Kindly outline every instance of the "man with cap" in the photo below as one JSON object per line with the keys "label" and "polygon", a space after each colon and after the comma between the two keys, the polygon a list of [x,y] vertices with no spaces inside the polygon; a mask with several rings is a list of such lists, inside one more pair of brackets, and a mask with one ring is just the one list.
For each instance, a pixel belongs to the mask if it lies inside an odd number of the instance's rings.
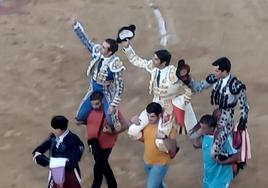
{"label": "man with cap", "polygon": [[[38,164],[44,167],[49,166],[49,171],[48,188],[81,188],[80,182],[81,180],[79,167],[78,163],[80,160],[84,150],[84,145],[77,135],[68,130],[68,119],[61,115],[59,116],[54,116],[51,121],[51,126],[53,129],[53,133],[41,144],[32,152],[33,156],[33,160]],[[44,154],[49,150],[49,158]]]}
{"label": "man with cap", "polygon": [[115,54],[118,49],[118,44],[116,40],[109,38],[105,39],[102,44],[95,44],[86,34],[83,27],[79,21],[75,21],[73,27],[74,31],[82,43],[83,43],[90,54],[92,59],[89,64],[87,72],[87,75],[89,79],[89,88],[86,94],[81,102],[76,115],[76,119],[79,123],[86,124],[86,122],[88,115],[92,109],[89,97],[94,91],[101,91],[104,95],[104,109],[107,121],[113,131],[119,131],[121,127],[117,117],[118,112],[117,108],[121,100],[121,96],[123,92],[124,87],[123,78],[123,71],[125,68],[121,60]]}
{"label": "man with cap", "polygon": [[[189,102],[191,95],[191,91],[176,75],[176,69],[174,65],[170,65],[171,56],[170,52],[164,49],[159,50],[155,51],[153,59],[147,60],[142,58],[137,55],[130,44],[129,36],[125,38],[127,39],[121,38],[121,43],[123,47],[123,51],[132,65],[146,70],[151,76],[149,87],[149,94],[153,94],[153,102],[159,103],[164,109],[164,121],[169,120],[174,118],[174,114],[177,125],[179,125],[183,128],[190,129],[197,123],[196,118],[191,106]],[[141,132],[144,127],[148,124],[148,118],[145,109],[139,116],[140,121],[140,125],[131,125],[128,132],[131,137],[137,139],[141,138]],[[170,134],[171,129],[173,121],[172,121],[164,126],[159,126],[159,132],[161,132],[164,137]],[[174,107],[176,107],[177,111],[174,111]],[[120,38],[120,31],[118,35]],[[184,118],[187,116],[189,118]]]}
{"label": "man with cap", "polygon": [[246,88],[244,84],[234,76],[230,74],[231,68],[231,64],[230,60],[226,57],[222,57],[212,62],[213,70],[213,74],[208,75],[206,79],[199,82],[194,80],[188,75],[188,79],[185,83],[195,92],[201,92],[205,89],[212,87],[211,98],[211,103],[215,109],[217,109],[219,113],[218,117],[219,116],[217,124],[214,143],[212,147],[211,153],[213,158],[220,156],[223,153],[221,153],[223,145],[227,138],[232,134],[234,127],[234,113],[237,103],[239,103],[240,109],[240,118],[238,126],[238,130],[242,131],[247,128],[247,122],[248,118],[249,106],[247,101]]}

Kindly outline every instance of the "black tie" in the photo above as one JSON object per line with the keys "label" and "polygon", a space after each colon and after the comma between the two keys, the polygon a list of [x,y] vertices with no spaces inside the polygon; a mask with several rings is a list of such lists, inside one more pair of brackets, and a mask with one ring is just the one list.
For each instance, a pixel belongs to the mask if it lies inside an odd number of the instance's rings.
{"label": "black tie", "polygon": [[102,63],[104,59],[102,58],[101,58],[98,64],[98,72],[99,74],[102,64]]}
{"label": "black tie", "polygon": [[160,83],[160,75],[161,71],[159,69],[157,77],[157,87],[159,87]]}
{"label": "black tie", "polygon": [[221,78],[219,82],[218,81],[219,86],[218,87],[220,92],[221,92],[221,88],[223,83],[223,80]]}

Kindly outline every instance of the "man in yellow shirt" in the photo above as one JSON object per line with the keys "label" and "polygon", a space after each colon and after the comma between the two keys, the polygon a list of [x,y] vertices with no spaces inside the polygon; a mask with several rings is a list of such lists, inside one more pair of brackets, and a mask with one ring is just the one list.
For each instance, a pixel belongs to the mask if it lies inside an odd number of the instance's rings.
{"label": "man in yellow shirt", "polygon": [[[155,143],[155,141],[158,136],[158,125],[161,120],[161,118],[163,110],[160,104],[155,102],[151,102],[146,108],[146,109],[149,121],[148,125],[142,130],[142,136],[141,141],[145,142],[144,143],[144,169],[147,175],[147,188],[165,188],[164,179],[168,169],[168,164],[171,159],[171,156],[169,152],[164,152],[159,150]],[[169,136],[164,139],[170,139],[168,140],[173,141],[176,143],[175,136],[176,138],[176,132],[174,128],[172,128],[172,129]],[[175,143],[175,145],[173,144],[174,147],[177,147]]]}

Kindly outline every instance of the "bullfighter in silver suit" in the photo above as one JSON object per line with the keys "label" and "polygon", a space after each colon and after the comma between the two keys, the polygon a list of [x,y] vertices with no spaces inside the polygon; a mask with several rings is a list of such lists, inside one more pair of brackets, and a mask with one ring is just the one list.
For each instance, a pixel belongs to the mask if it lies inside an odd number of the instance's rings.
{"label": "bullfighter in silver suit", "polygon": [[101,91],[104,95],[104,107],[105,115],[109,125],[112,130],[118,131],[121,129],[117,114],[118,110],[117,107],[120,102],[124,87],[123,78],[123,71],[125,68],[121,60],[114,54],[118,49],[118,43],[113,39],[105,39],[102,45],[96,44],[91,40],[87,36],[82,25],[76,20],[73,26],[74,31],[82,43],[83,43],[90,54],[92,59],[89,64],[87,74],[89,81],[89,88],[86,94],[81,102],[76,115],[76,120],[85,123],[89,113],[92,109],[89,97],[94,91]]}
{"label": "bullfighter in silver suit", "polygon": [[224,143],[228,136],[232,134],[234,127],[234,116],[235,108],[239,103],[240,109],[240,117],[238,127],[239,130],[244,130],[247,128],[249,107],[246,92],[246,88],[244,84],[234,76],[230,74],[231,67],[231,63],[229,59],[225,57],[221,57],[212,63],[214,70],[213,74],[208,75],[206,79],[199,82],[193,80],[190,76],[186,83],[194,92],[201,92],[205,89],[212,87],[211,98],[211,103],[215,109],[218,109],[220,113],[215,135],[215,139],[213,147],[211,152],[212,156],[216,157],[224,152],[222,149]]}

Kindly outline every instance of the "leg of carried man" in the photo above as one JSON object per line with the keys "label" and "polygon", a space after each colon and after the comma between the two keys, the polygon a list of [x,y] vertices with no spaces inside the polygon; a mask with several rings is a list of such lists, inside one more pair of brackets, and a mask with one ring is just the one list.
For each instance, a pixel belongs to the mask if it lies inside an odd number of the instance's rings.
{"label": "leg of carried man", "polygon": [[86,123],[87,118],[89,113],[92,109],[92,108],[90,100],[90,95],[93,93],[90,91],[88,91],[80,103],[80,104],[77,110],[76,114],[76,118],[75,118],[77,121]]}
{"label": "leg of carried man", "polygon": [[141,138],[142,136],[142,132],[141,132],[144,128],[149,122],[146,110],[145,110],[141,112],[139,116],[140,123],[139,125],[135,125],[135,124],[130,125],[128,132],[128,134],[132,139],[137,140]]}

